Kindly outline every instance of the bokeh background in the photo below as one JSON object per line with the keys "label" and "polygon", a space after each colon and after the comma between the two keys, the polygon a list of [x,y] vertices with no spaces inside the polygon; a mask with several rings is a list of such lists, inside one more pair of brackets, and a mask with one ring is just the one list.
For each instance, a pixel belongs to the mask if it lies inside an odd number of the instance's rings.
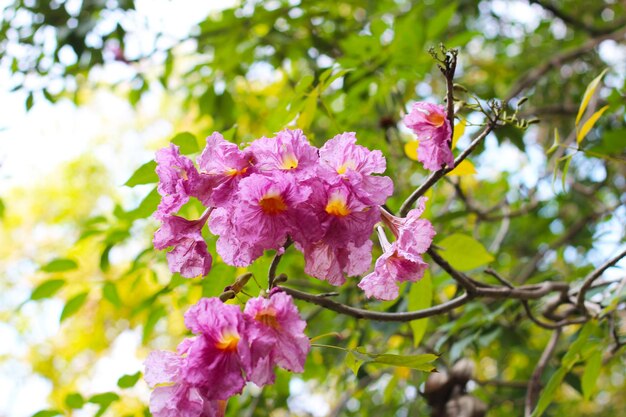
{"label": "bokeh background", "polygon": [[[163,254],[151,249],[151,237],[158,224],[150,217],[158,202],[151,159],[173,138],[194,153],[215,129],[240,144],[290,126],[302,128],[315,146],[343,131],[355,131],[361,144],[384,151],[397,191],[387,205],[395,209],[428,174],[404,150],[414,138],[399,122],[413,100],[444,101],[445,81],[427,50],[440,44],[460,49],[457,81],[470,93],[460,93],[461,100],[486,106],[489,99],[527,99],[519,118],[540,120],[525,130],[507,126],[490,135],[470,161],[476,170],[450,177],[431,192],[427,216],[439,232],[434,244],[455,233],[471,235],[490,255],[469,271],[488,264],[505,274],[529,282],[556,280],[575,282],[624,247],[626,122],[624,118],[624,87],[626,79],[625,4],[618,0],[591,1],[351,1],[20,0],[0,2],[0,416],[146,416],[149,390],[141,378],[143,360],[151,349],[172,349],[186,335],[181,314],[201,296],[215,296],[242,271],[219,262],[205,280],[186,280],[169,272]],[[422,321],[416,326],[360,322],[299,303],[312,337],[334,332],[327,344],[366,347],[378,352],[436,351],[442,355],[437,365],[441,370],[463,357],[477,364],[471,392],[487,404],[493,416],[520,415],[526,382],[550,334],[525,318],[518,302],[473,302],[454,314]],[[261,390],[252,386],[229,404],[228,415],[399,416],[427,415],[429,409],[418,393],[426,375],[402,368],[370,367],[353,376],[340,351],[313,348],[303,376],[279,373],[276,385]],[[584,363],[570,371],[547,415],[619,415],[625,411],[623,348],[603,365],[591,398],[581,391]],[[445,272],[433,267],[428,289],[423,286],[394,303],[368,303],[355,288],[356,279],[340,290],[342,301],[388,312],[420,308],[452,298],[456,288]],[[574,122],[585,87],[605,69],[609,69],[590,105],[591,111],[610,106],[577,151]],[[296,287],[323,292],[333,288],[303,275],[303,259],[292,250],[280,266]],[[594,296],[610,301],[623,299],[623,268],[608,270]],[[623,309],[610,324],[600,325],[593,346],[606,347],[625,334]],[[469,122],[457,146],[463,150],[484,119],[477,109],[460,107],[459,115]],[[471,207],[493,208],[492,213],[523,211],[517,218],[482,219]],[[271,258],[270,253],[248,269],[263,280]],[[569,328],[560,348],[562,354],[578,329]],[[190,203],[183,214],[196,217],[202,208]],[[563,145],[549,154],[557,128]],[[524,79],[538,70],[546,70],[526,86]],[[474,205],[459,200],[460,189]],[[558,359],[549,366],[547,376],[558,366]]]}

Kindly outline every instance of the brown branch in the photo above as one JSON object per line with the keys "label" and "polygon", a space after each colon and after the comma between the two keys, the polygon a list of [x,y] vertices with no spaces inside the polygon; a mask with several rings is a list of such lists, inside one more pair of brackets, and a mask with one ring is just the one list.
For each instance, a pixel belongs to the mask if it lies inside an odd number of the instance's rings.
{"label": "brown branch", "polygon": [[[277,268],[284,253],[284,251],[282,253],[277,251],[270,265],[268,272],[268,289],[271,290],[275,285],[276,274]],[[289,238],[283,246],[283,249],[285,250],[294,242]]]}
{"label": "brown branch", "polygon": [[491,386],[508,388],[517,389],[526,389],[528,384],[527,382],[523,381],[511,381],[494,379],[490,380],[481,380],[473,379],[476,383],[482,386]]}
{"label": "brown branch", "polygon": [[534,84],[544,75],[553,68],[557,68],[563,65],[564,63],[577,58],[592,50],[603,41],[611,39],[618,39],[626,35],[626,28],[621,27],[614,31],[590,39],[578,47],[554,56],[542,65],[534,68],[521,77],[515,85],[511,88],[504,101],[507,102]]}
{"label": "brown branch", "polygon": [[541,390],[540,379],[543,372],[550,358],[553,354],[557,344],[561,332],[561,328],[556,328],[553,333],[543,352],[539,361],[529,381],[525,402],[525,417],[530,417],[534,408],[538,396]]}
{"label": "brown branch", "polygon": [[580,289],[578,293],[577,301],[577,305],[580,310],[586,314],[589,314],[585,306],[585,295],[588,290],[594,282],[597,279],[609,268],[613,266],[623,258],[626,257],[626,249],[607,261],[599,267],[590,273],[586,276]]}
{"label": "brown branch", "polygon": [[541,262],[549,251],[557,248],[570,241],[591,222],[602,216],[605,212],[597,213],[594,212],[580,219],[579,221],[568,227],[568,231],[563,235],[545,247],[539,249],[528,263],[527,263],[521,268],[520,273],[516,276],[515,281],[521,283],[526,282],[535,272]]}
{"label": "brown branch", "polygon": [[449,301],[430,308],[416,311],[395,313],[372,311],[354,307],[340,303],[326,297],[307,293],[289,287],[279,286],[286,293],[297,299],[321,306],[332,311],[359,319],[367,319],[376,321],[395,322],[406,322],[433,316],[445,313],[465,304],[471,298],[468,294],[464,294]]}
{"label": "brown branch", "polygon": [[447,94],[446,92],[447,106],[447,118],[451,129],[449,146],[451,146],[452,140],[454,136],[454,129],[455,123],[454,117],[455,113],[454,108],[454,79],[457,63],[457,57],[458,51],[454,49],[446,52],[446,57],[444,63],[446,67],[439,67],[446,80]]}
{"label": "brown branch", "polygon": [[604,28],[600,28],[587,24],[587,23],[577,19],[573,16],[556,7],[547,1],[541,0],[529,0],[529,2],[540,6],[551,13],[556,17],[560,19],[567,24],[574,27],[574,28],[583,30],[594,36],[604,35],[610,33],[626,24],[626,20],[622,19],[610,27]]}
{"label": "brown branch", "polygon": [[466,290],[471,296],[477,292],[477,287],[470,279],[470,278],[461,272],[455,269],[443,258],[431,247],[427,251],[427,252],[435,262]]}

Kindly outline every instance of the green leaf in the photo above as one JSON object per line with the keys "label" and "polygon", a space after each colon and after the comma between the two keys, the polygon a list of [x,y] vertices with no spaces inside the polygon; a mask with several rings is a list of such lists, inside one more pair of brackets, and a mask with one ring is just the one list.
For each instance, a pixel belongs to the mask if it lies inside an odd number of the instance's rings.
{"label": "green leaf", "polygon": [[149,315],[144,326],[143,331],[142,340],[144,344],[148,341],[153,332],[156,325],[160,319],[166,315],[165,307],[159,306],[152,310]]}
{"label": "green leaf", "polygon": [[485,265],[494,260],[494,258],[484,247],[481,243],[468,235],[460,234],[453,234],[443,239],[438,245],[445,249],[445,259],[456,269],[460,271],[468,271],[479,267]]}
{"label": "green leaf", "polygon": [[104,249],[101,254],[100,261],[100,268],[103,272],[107,272],[110,268],[110,261],[109,256],[110,252],[114,245],[112,244],[108,244]]}
{"label": "green leaf", "polygon": [[28,95],[25,103],[26,109],[26,111],[28,111],[32,108],[34,103],[34,98],[32,90]]}
{"label": "green leaf", "polygon": [[358,374],[358,371],[364,362],[365,361],[357,357],[353,352],[354,351],[350,351],[346,354],[345,359],[346,366],[348,366],[350,370],[351,369],[355,376]]}
{"label": "green leaf", "polygon": [[575,364],[582,359],[581,354],[582,349],[587,345],[592,331],[596,325],[594,321],[588,321],[581,329],[575,341],[571,343],[568,350],[561,360],[561,365],[552,376],[546,386],[542,391],[536,407],[531,416],[532,417],[538,417],[542,415],[545,410],[552,401],[558,387],[562,386],[562,381]]}
{"label": "green leaf", "polygon": [[79,294],[68,300],[63,309],[61,314],[60,321],[63,321],[77,312],[87,300],[88,292],[84,292]]}
{"label": "green leaf", "polygon": [[178,133],[174,138],[172,138],[170,142],[178,146],[181,154],[186,155],[193,154],[199,152],[200,150],[196,137],[192,134],[188,132]]}
{"label": "green leaf", "polygon": [[103,297],[114,305],[114,306],[119,308],[122,304],[120,297],[116,287],[114,283],[107,281],[103,286],[102,291]]}
{"label": "green leaf", "polygon": [[130,388],[134,386],[138,381],[141,376],[141,372],[136,372],[138,373],[124,375],[118,379],[117,383],[118,387],[123,388]]}
{"label": "green leaf", "polygon": [[585,122],[580,130],[577,134],[577,144],[580,144],[582,141],[593,127],[597,121],[602,115],[610,106],[606,105],[596,112]]}
{"label": "green leaf", "polygon": [[[432,306],[433,293],[432,280],[428,271],[427,271],[421,280],[411,285],[408,297],[408,311],[415,311],[425,309]],[[428,323],[428,318],[424,318],[412,321],[409,324],[413,334],[413,341],[414,347],[418,347],[425,333]]]}
{"label": "green leaf", "polygon": [[56,410],[42,410],[32,415],[32,417],[52,417],[60,415],[62,415],[62,413],[60,411]]}
{"label": "green leaf", "polygon": [[565,190],[566,181],[567,175],[572,158],[575,154],[571,154],[564,158],[564,164],[562,170],[562,189]]}
{"label": "green leaf", "polygon": [[76,269],[78,266],[76,262],[70,259],[59,258],[53,260],[47,264],[41,267],[41,271],[50,273],[55,272],[63,272]]}
{"label": "green leaf", "polygon": [[410,368],[422,371],[429,372],[436,368],[431,363],[439,357],[433,354],[408,355],[382,354],[368,353],[362,346],[349,351],[345,359],[346,363],[353,371],[356,374],[361,365],[365,363],[372,363]]}
{"label": "green leaf", "polygon": [[457,4],[458,3],[454,2],[439,10],[435,16],[428,21],[426,32],[427,38],[431,40],[438,38],[446,29],[457,8]]}
{"label": "green leaf", "polygon": [[367,354],[372,357],[371,363],[376,363],[410,368],[422,371],[429,372],[435,369],[435,366],[430,363],[434,361],[439,357],[437,355],[431,354],[409,355],[381,354],[377,355]]}
{"label": "green leaf", "polygon": [[551,154],[557,149],[560,144],[560,140],[558,130],[559,129],[555,128],[554,135],[554,141],[552,145],[546,152],[547,156]]}
{"label": "green leaf", "polygon": [[148,193],[138,206],[138,207],[130,211],[123,213],[122,218],[131,221],[142,218],[146,218],[153,214],[156,210],[161,199],[161,197],[158,193],[156,186],[150,193]]}
{"label": "green leaf", "polygon": [[588,342],[589,337],[595,325],[595,322],[589,321],[582,327],[575,341],[571,343],[568,350],[562,359],[562,364],[569,369],[577,362],[581,359],[579,355],[581,351],[585,346]]}
{"label": "green leaf", "polygon": [[81,394],[79,393],[71,393],[66,396],[65,401],[66,406],[71,409],[79,409],[83,407],[85,402],[85,401]]}
{"label": "green leaf", "polygon": [[0,199],[0,219],[4,218],[4,216],[6,208],[4,203],[2,199]]}
{"label": "green leaf", "polygon": [[582,377],[582,389],[585,400],[589,400],[597,389],[597,380],[600,373],[601,368],[602,364],[602,350],[597,350],[588,358]]}
{"label": "green leaf", "polygon": [[333,75],[331,71],[335,70],[331,68],[323,73],[320,79],[320,83],[322,91],[324,91],[336,80],[355,70],[353,69],[343,69],[337,70]]}
{"label": "green leaf", "polygon": [[126,182],[124,185],[129,187],[133,187],[137,185],[154,183],[158,182],[158,177],[156,173],[156,169],[157,165],[155,161],[153,160],[147,162],[137,169]]}
{"label": "green leaf", "polygon": [[52,279],[43,282],[34,289],[31,294],[30,299],[33,300],[38,300],[51,297],[62,288],[65,283],[65,279]]}
{"label": "green leaf", "polygon": [[556,389],[561,386],[563,380],[568,371],[565,368],[561,367],[552,375],[547,385],[542,391],[536,407],[531,416],[532,417],[538,417],[542,415],[545,410],[552,401],[556,392]]}
{"label": "green leaf", "polygon": [[576,119],[575,123],[577,127],[578,126],[590,101],[602,78],[606,74],[608,67],[588,85],[582,99]]}
{"label": "green leaf", "polygon": [[106,393],[98,394],[91,397],[88,402],[100,405],[100,409],[98,411],[95,415],[95,417],[99,417],[104,414],[112,402],[116,401],[120,398],[118,395],[112,392],[108,392]]}
{"label": "green leaf", "polygon": [[311,75],[306,75],[300,79],[296,85],[294,90],[296,94],[303,94],[311,85],[315,78]]}

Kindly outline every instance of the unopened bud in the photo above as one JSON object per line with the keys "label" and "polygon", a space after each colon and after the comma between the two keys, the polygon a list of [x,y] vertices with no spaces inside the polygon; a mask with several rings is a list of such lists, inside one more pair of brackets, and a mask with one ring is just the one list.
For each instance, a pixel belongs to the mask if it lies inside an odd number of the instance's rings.
{"label": "unopened bud", "polygon": [[286,282],[288,278],[286,274],[282,273],[281,272],[274,280],[274,284],[280,284]]}
{"label": "unopened bud", "polygon": [[220,295],[219,298],[222,302],[226,302],[226,301],[231,299],[235,297],[236,293],[235,292],[231,290],[227,290]]}

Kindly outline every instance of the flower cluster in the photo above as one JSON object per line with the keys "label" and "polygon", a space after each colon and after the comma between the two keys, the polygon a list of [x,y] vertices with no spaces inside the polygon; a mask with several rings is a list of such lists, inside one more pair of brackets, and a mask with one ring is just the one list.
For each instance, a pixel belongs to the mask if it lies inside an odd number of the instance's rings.
{"label": "flower cluster", "polygon": [[[217,132],[207,138],[207,146],[197,160],[198,168],[173,145],[157,153],[157,170],[160,180],[158,190],[163,197],[155,216],[164,223],[155,235],[154,244],[157,249],[173,247],[167,256],[170,269],[186,277],[206,275],[210,269],[211,258],[201,234],[202,227],[208,221],[211,232],[219,236],[216,249],[225,263],[241,267],[249,265],[267,250],[281,250],[289,238],[293,240],[297,249],[303,252],[306,261],[305,270],[308,274],[336,285],[344,284],[346,276],[362,275],[370,268],[372,247],[370,236],[374,226],[381,218],[380,207],[393,192],[393,183],[389,177],[376,175],[385,172],[386,162],[380,151],[371,151],[357,144],[355,133],[343,133],[330,140],[320,149],[311,146],[301,130],[284,129],[273,138],[263,138],[256,140],[243,150],[226,140]],[[190,221],[173,214],[192,196],[208,208],[200,220]]]}
{"label": "flower cluster", "polygon": [[383,254],[376,262],[374,271],[363,278],[358,286],[365,291],[367,296],[383,300],[392,300],[398,297],[398,282],[410,281],[414,282],[422,277],[428,265],[422,260],[422,255],[429,247],[435,234],[432,224],[427,220],[419,218],[425,209],[426,198],[420,198],[417,208],[410,211],[404,219],[392,215],[383,210],[383,221],[391,230],[396,239],[393,243],[389,243],[384,231],[379,227],[379,237],[383,250]]}
{"label": "flower cluster", "polygon": [[146,359],[145,380],[152,387],[156,387],[151,394],[150,409],[154,417],[223,417],[227,399],[241,392],[246,382],[250,381],[260,386],[274,383],[274,369],[275,365],[292,372],[302,372],[310,344],[309,339],[303,333],[306,324],[301,318],[290,296],[274,289],[267,297],[252,298],[247,302],[243,314],[238,306],[224,304],[217,298],[203,298],[185,313],[185,325],[195,336],[181,341],[176,352],[154,351]]}
{"label": "flower cluster", "polygon": [[438,171],[444,163],[450,167],[454,167],[454,158],[451,149],[451,126],[446,114],[446,110],[443,106],[424,102],[419,102],[414,104],[410,112],[403,120],[405,125],[411,129],[418,136],[419,143],[417,159],[422,162],[425,168],[431,171]]}

